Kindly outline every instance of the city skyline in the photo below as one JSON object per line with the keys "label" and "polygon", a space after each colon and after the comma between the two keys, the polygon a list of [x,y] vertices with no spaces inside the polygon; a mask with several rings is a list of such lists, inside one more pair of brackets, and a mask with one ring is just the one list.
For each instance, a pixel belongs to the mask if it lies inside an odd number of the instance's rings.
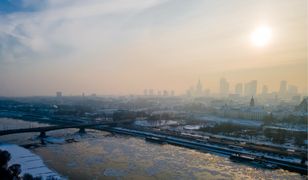
{"label": "city skyline", "polygon": [[280,85],[277,89],[273,89],[268,85],[258,81],[259,80],[250,80],[245,82],[241,82],[229,83],[228,79],[223,77],[222,77],[218,83],[219,89],[218,91],[213,91],[205,85],[199,79],[196,85],[189,88],[188,91],[197,91],[198,87],[202,87],[197,94],[200,94],[200,90],[204,92],[203,95],[206,94],[204,91],[208,90],[213,93],[211,94],[217,95],[221,95],[219,96],[225,97],[229,96],[231,94],[236,94],[240,96],[249,96],[262,95],[274,93],[281,96],[290,95],[301,95],[306,96],[305,92],[301,92],[298,88],[297,86],[284,80],[279,81]]}
{"label": "city skyline", "polygon": [[[150,88],[146,88],[139,92],[134,94],[124,94],[127,95],[134,95],[157,96],[180,96],[184,95],[205,96],[216,96],[227,97],[231,95],[248,96],[248,97],[260,95],[270,95],[268,94],[276,95],[281,97],[288,96],[304,96],[302,97],[308,96],[298,89],[298,87],[284,80],[281,80],[278,89],[273,89],[269,86],[261,83],[256,80],[252,80],[245,82],[239,82],[234,84],[230,84],[226,78],[220,78],[219,85],[220,86],[218,91],[213,91],[209,88],[205,86],[203,82],[199,78],[196,84],[191,86],[184,92],[177,92],[172,89],[160,88],[161,89]],[[66,93],[66,96],[93,96],[94,92],[81,92],[83,93],[71,94]],[[62,91],[57,91],[56,94],[57,97],[62,97]],[[112,94],[98,94],[102,96],[107,95],[114,95]],[[227,87],[220,87],[223,79],[223,86]]]}
{"label": "city skyline", "polygon": [[55,179],[59,180],[76,179],[88,180],[97,179],[276,179],[308,180],[308,42],[308,0],[94,0],[0,0],[0,179]]}

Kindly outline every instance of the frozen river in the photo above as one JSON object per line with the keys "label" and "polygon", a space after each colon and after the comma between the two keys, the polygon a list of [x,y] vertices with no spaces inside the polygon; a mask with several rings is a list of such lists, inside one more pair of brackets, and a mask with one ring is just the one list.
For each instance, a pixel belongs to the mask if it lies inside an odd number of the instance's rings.
{"label": "frozen river", "polygon": [[[57,143],[30,149],[33,153],[39,155],[50,168],[56,171],[60,174],[71,179],[246,179],[307,179],[296,173],[289,172],[284,170],[267,170],[232,162],[226,157],[209,154],[171,145],[159,145],[146,142],[142,139],[127,136],[113,135],[105,132],[89,130],[87,135],[80,137],[76,134],[77,129],[70,129],[51,132],[46,135],[53,136]],[[36,142],[35,137],[39,134],[31,133],[20,135],[13,135],[0,137],[0,141],[21,144],[28,142]],[[63,138],[75,138],[79,142],[69,143],[61,143]],[[15,120],[9,119],[0,119],[0,125],[6,121],[19,122]],[[30,123],[24,121],[21,123]]]}

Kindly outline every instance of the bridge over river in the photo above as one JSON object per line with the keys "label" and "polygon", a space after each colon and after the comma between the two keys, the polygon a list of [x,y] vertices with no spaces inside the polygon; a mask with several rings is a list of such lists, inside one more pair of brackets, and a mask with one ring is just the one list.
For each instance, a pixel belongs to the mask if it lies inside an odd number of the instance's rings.
{"label": "bridge over river", "polygon": [[34,132],[39,132],[40,134],[39,138],[40,137],[46,137],[46,132],[51,131],[63,129],[78,128],[80,133],[85,133],[85,129],[88,128],[88,129],[91,128],[105,126],[116,126],[119,124],[127,123],[130,121],[120,121],[118,122],[108,122],[98,123],[82,124],[64,125],[59,125],[49,126],[30,128],[13,129],[5,130],[1,130],[0,132],[0,136],[8,135],[13,134],[27,133]]}

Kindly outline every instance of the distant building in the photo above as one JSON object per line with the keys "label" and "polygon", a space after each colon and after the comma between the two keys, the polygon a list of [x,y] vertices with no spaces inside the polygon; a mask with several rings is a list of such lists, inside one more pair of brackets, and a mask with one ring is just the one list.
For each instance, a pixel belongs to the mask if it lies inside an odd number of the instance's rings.
{"label": "distant building", "polygon": [[235,94],[236,94],[240,96],[241,96],[243,92],[243,84],[242,83],[238,83],[237,85],[236,83],[235,90]]}
{"label": "distant building", "polygon": [[199,97],[204,95],[203,87],[201,82],[200,79],[199,79],[196,85],[197,86],[191,86],[190,89],[187,90],[186,93],[187,96]]}
{"label": "distant building", "polygon": [[62,92],[58,91],[57,93],[56,91],[56,97],[60,98],[61,96],[62,98]]}
{"label": "distant building", "polygon": [[301,99],[301,96],[299,95],[296,95],[292,96],[291,100],[296,103],[299,103]]}
{"label": "distant building", "polygon": [[308,97],[307,97],[303,99],[301,103],[297,106],[295,108],[296,111],[299,111],[304,113],[308,113]]}
{"label": "distant building", "polygon": [[280,86],[279,93],[280,96],[285,96],[287,92],[287,81],[284,80],[280,82]]}
{"label": "distant building", "polygon": [[256,107],[254,103],[254,99],[252,97],[249,107],[245,107],[241,108],[224,105],[220,108],[218,109],[214,109],[214,114],[221,117],[229,118],[244,119],[257,120],[261,120],[265,117],[269,115],[269,112],[260,107]]}
{"label": "distant building", "polygon": [[220,95],[224,97],[228,95],[229,91],[229,84],[225,78],[221,78],[220,81]]}
{"label": "distant building", "polygon": [[201,89],[203,89],[200,79],[199,79],[197,84],[196,87],[195,95],[197,96],[201,96],[203,94],[203,90]]}
{"label": "distant building", "polygon": [[256,96],[257,90],[257,80],[253,80],[247,83],[245,83],[244,92],[246,97],[247,96]]}
{"label": "distant building", "polygon": [[254,107],[255,106],[255,102],[253,96],[252,97],[250,101],[250,107]]}

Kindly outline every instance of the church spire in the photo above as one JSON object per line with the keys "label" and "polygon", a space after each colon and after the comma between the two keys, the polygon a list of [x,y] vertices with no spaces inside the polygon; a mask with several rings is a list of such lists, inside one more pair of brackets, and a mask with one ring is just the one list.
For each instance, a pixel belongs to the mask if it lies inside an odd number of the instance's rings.
{"label": "church spire", "polygon": [[254,107],[255,105],[254,99],[252,95],[252,97],[250,101],[250,107]]}

